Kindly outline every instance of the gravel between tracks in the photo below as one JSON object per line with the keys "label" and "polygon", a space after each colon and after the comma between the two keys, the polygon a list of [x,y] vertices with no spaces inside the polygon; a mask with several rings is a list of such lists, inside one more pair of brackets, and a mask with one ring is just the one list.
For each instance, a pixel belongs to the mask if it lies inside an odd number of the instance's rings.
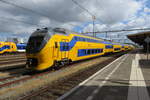
{"label": "gravel between tracks", "polygon": [[[105,63],[107,64],[106,61],[111,58],[114,59],[116,58],[113,56],[104,56],[106,57],[101,57],[89,60],[87,60],[83,62],[72,65],[69,67],[63,68],[57,71],[49,73],[49,74],[41,76],[37,78],[32,79],[21,83],[21,84],[16,85],[4,88],[3,87],[0,91],[0,99],[5,100],[16,100],[19,96],[29,94],[32,92],[37,91],[44,86],[50,85],[53,86],[49,88],[55,88],[60,87],[63,82],[64,81],[69,79],[67,78],[75,75],[79,75],[78,78],[82,75],[84,71],[84,70],[88,70],[85,72],[94,72],[90,74],[88,74],[84,73],[85,74],[84,77],[88,77],[88,75],[92,75],[95,72],[103,67],[104,67]],[[80,78],[77,82],[77,83],[67,89],[66,91],[65,88],[63,92],[63,89],[59,95],[53,95],[51,94],[56,94],[54,93],[49,94],[52,95],[52,100],[53,100],[60,96],[68,90],[76,85],[85,79]],[[91,68],[95,68],[95,71],[91,71],[90,67]],[[96,66],[101,63],[101,67],[97,67]],[[35,99],[31,98],[33,99],[31,100],[37,100]],[[61,84],[58,83],[62,82],[61,83]],[[46,99],[41,99],[44,100]],[[55,90],[57,90],[56,88]],[[60,91],[59,89],[58,91]]]}

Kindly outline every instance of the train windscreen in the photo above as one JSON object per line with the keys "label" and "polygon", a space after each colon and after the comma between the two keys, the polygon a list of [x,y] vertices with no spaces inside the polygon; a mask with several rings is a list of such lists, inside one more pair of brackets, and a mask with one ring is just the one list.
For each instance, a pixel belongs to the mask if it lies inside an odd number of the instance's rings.
{"label": "train windscreen", "polygon": [[40,29],[37,30],[33,33],[32,34],[29,39],[27,44],[26,51],[28,53],[36,53],[40,51],[45,45],[50,38],[50,33],[51,33],[53,32],[49,32],[48,29],[43,29],[39,30]]}

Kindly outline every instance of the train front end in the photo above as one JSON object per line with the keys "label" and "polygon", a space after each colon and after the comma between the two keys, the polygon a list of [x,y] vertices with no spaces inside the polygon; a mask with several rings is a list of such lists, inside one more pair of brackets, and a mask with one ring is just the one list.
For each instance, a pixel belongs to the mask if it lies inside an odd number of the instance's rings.
{"label": "train front end", "polygon": [[38,29],[34,32],[33,32],[28,41],[26,49],[27,63],[26,62],[27,66],[26,65],[27,69],[39,71],[45,70],[46,69],[53,65],[52,52],[51,41],[50,37],[51,39],[51,35],[52,31],[51,33],[48,28],[44,28],[42,29]]}

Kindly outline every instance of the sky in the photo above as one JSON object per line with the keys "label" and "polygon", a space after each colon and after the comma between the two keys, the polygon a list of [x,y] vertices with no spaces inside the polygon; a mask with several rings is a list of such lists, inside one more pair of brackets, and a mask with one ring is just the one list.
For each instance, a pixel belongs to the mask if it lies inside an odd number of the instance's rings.
{"label": "sky", "polygon": [[[5,40],[6,37],[19,37],[28,38],[32,32],[36,30],[37,28],[46,27],[60,27],[68,29],[73,31],[80,32],[88,32],[93,30],[92,20],[92,16],[84,10],[70,0],[2,0],[0,3],[0,40]],[[124,29],[139,28],[143,28],[150,27],[150,0],[74,0],[77,2],[81,5],[96,17],[95,24],[95,31],[114,30]],[[126,38],[125,35],[134,33],[132,32],[122,32],[118,33],[108,33],[106,38],[106,34],[97,34],[97,37],[112,39],[112,38],[117,40],[118,36],[123,39]],[[2,1],[6,1],[7,2],[2,2]],[[138,32],[140,31],[135,31]]]}

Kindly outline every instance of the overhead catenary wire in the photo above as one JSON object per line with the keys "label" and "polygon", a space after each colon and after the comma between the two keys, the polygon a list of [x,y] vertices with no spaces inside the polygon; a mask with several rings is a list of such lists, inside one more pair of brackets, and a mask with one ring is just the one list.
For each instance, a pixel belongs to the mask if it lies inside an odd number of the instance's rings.
{"label": "overhead catenary wire", "polygon": [[94,16],[94,14],[93,14],[87,9],[77,2],[78,1],[72,0],[72,2],[79,6],[79,7],[85,11],[92,16]]}
{"label": "overhead catenary wire", "polygon": [[77,2],[78,1],[72,0],[72,2],[79,6],[79,7],[85,11],[90,15],[92,16],[93,26],[93,36],[96,37],[96,35],[94,31],[95,31],[94,28],[96,16],[87,9]]}
{"label": "overhead catenary wire", "polygon": [[[47,15],[43,13],[36,11],[32,9],[21,6],[11,2],[4,0],[0,0],[0,2],[2,2],[9,5],[14,6],[18,8],[20,8],[27,11],[34,13],[37,15],[50,19],[50,16]],[[72,24],[71,24],[67,23],[72,26],[77,26]]]}
{"label": "overhead catenary wire", "polygon": [[0,20],[6,20],[18,22],[25,24],[26,24],[39,27],[46,27],[41,25],[40,25],[29,22],[24,21],[15,19],[13,18],[9,18],[0,16]]}
{"label": "overhead catenary wire", "polygon": [[50,17],[40,12],[38,12],[29,8],[24,7],[11,2],[9,2],[5,0],[0,0],[0,2],[2,2],[6,4],[8,4],[14,6],[18,8],[20,8],[27,11],[34,13],[41,16],[46,17],[50,19]]}
{"label": "overhead catenary wire", "polygon": [[[97,4],[101,5],[99,7],[103,10],[106,10],[104,6],[103,8],[103,5],[100,4],[102,3],[103,3],[103,0],[101,0],[101,3],[99,1],[100,0],[96,0]],[[113,21],[112,16],[109,15],[111,14],[107,14],[107,16],[106,16],[110,22],[112,19]],[[109,12],[108,11],[108,13],[109,13]]]}
{"label": "overhead catenary wire", "polygon": [[[150,30],[150,28],[136,28],[132,29],[128,29],[116,30],[104,31],[98,31],[94,33],[100,33],[113,32],[119,32],[128,31],[132,31],[145,30]],[[86,32],[83,34],[89,33],[93,33],[91,32]]]}

